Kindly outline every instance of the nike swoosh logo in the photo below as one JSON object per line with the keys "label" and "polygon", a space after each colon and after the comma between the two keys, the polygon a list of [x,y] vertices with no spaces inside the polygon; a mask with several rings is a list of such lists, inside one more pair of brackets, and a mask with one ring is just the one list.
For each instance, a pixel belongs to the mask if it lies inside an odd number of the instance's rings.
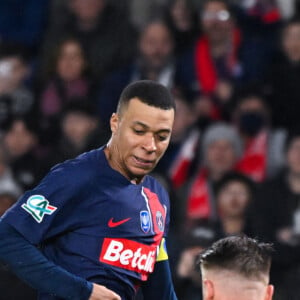
{"label": "nike swoosh logo", "polygon": [[115,227],[119,226],[126,222],[130,220],[131,218],[124,219],[116,222],[113,221],[113,218],[111,218],[108,223],[108,226],[112,228]]}

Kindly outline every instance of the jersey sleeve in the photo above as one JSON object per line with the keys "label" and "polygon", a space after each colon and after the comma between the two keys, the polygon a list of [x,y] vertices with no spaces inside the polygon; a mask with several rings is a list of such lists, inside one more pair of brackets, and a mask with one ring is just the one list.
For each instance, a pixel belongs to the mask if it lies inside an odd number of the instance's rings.
{"label": "jersey sleeve", "polygon": [[28,242],[24,237],[8,224],[3,222],[0,217],[0,259],[8,265],[14,272],[20,278],[39,291],[58,296],[64,299],[81,300],[88,300],[92,291],[92,283],[72,274],[50,261],[40,252],[38,248]]}
{"label": "jersey sleeve", "polygon": [[13,227],[29,241],[33,244],[38,244],[45,240],[69,229],[75,224],[76,220],[74,216],[74,210],[78,209],[78,206],[81,200],[83,191],[82,186],[84,186],[86,178],[78,172],[78,167],[71,164],[61,164],[52,169],[46,177],[34,189],[27,192],[23,195],[13,207],[6,212],[2,219]]}

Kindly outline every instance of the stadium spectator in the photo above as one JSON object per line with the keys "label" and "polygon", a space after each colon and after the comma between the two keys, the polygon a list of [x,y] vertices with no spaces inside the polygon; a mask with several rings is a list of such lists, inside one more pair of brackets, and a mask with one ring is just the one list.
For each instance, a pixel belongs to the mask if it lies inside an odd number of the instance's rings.
{"label": "stadium spectator", "polygon": [[[196,145],[198,145],[200,134],[199,130],[194,126],[195,120],[195,115],[193,108],[184,91],[179,88],[173,88],[172,92],[176,105],[176,113],[173,128],[172,135],[169,146],[164,156],[159,163],[156,169],[159,172],[170,178],[173,183],[173,187],[177,187],[185,182],[189,171],[189,167],[186,163],[191,163],[196,155]],[[182,164],[186,165],[188,169],[184,170]],[[187,146],[188,143],[191,146]]]}
{"label": "stadium spectator", "polygon": [[21,45],[11,44],[7,43],[7,44],[0,46],[0,127],[2,131],[5,124],[12,117],[20,117],[26,114],[30,113],[34,114],[35,106],[34,96],[30,88],[27,84],[30,72],[30,66],[28,62],[28,58],[27,51]]}
{"label": "stadium spectator", "polygon": [[196,222],[200,220],[210,219],[214,220],[218,219],[218,215],[215,198],[215,188],[218,181],[228,172],[233,170],[242,152],[242,147],[240,138],[236,130],[231,126],[224,123],[217,123],[208,127],[204,133],[201,143],[201,160],[199,168],[190,183],[186,184],[188,187],[185,193],[186,203],[186,214],[188,226],[192,226]]}
{"label": "stadium spectator", "polygon": [[[232,9],[235,11],[236,21],[240,28],[242,33],[243,43],[242,60],[255,56],[257,58],[251,60],[251,64],[246,62],[247,68],[247,77],[251,79],[262,79],[269,67],[272,61],[278,52],[278,39],[282,23],[282,15],[278,0],[266,0],[238,1],[232,0]],[[286,9],[288,5],[286,0],[285,1]]]}
{"label": "stadium spectator", "polygon": [[197,272],[195,272],[194,264],[199,251],[211,245],[214,241],[227,236],[245,234],[252,236],[253,229],[249,219],[249,207],[253,199],[255,187],[252,181],[248,178],[240,173],[231,172],[224,175],[222,179],[218,182],[216,189],[216,202],[218,213],[218,220],[214,221],[200,221],[192,228],[183,231],[181,239],[181,245],[183,245],[183,250],[180,255],[178,260],[176,285],[175,285],[179,299],[186,300],[197,300],[201,291],[201,281]]}
{"label": "stadium spectator", "polygon": [[2,144],[1,143],[0,150],[0,217],[3,215],[6,210],[14,204],[23,191],[14,178],[13,175],[11,168],[10,168],[8,159],[7,154]]}
{"label": "stadium spectator", "polygon": [[[214,117],[218,119],[222,118],[223,105],[227,103],[231,97],[235,87],[253,80],[257,79],[263,72],[261,63],[263,62],[262,56],[264,53],[257,45],[249,43],[244,37],[241,29],[235,21],[234,12],[228,2],[221,0],[213,0],[209,1],[204,1],[200,11],[200,18],[202,33],[198,38],[191,50],[189,51],[179,59],[179,68],[181,71],[176,76],[176,80],[177,84],[183,86],[192,91],[201,93],[202,97],[208,98],[214,108]],[[199,101],[202,101],[200,96]]]}
{"label": "stadium spectator", "polygon": [[243,233],[247,234],[249,236],[253,236],[253,226],[249,217],[250,212],[249,208],[253,201],[256,189],[256,185],[246,176],[240,173],[232,172],[224,175],[222,179],[218,183],[216,190],[216,199],[219,218],[216,228],[219,228],[216,232],[219,232],[219,237],[230,235],[239,235]]}
{"label": "stadium spectator", "polygon": [[[57,43],[61,37],[73,37],[80,41],[87,56],[93,78],[98,81],[109,72],[127,63],[131,60],[136,49],[136,40],[135,33],[132,26],[128,23],[128,16],[111,5],[110,1],[100,0],[65,0],[66,9],[66,13],[64,17],[60,18],[61,22],[53,21],[53,27],[50,19],[49,24],[49,29],[46,35],[43,47],[43,56],[47,54]],[[57,18],[54,14],[53,18]]]}
{"label": "stadium spectator", "polygon": [[277,129],[275,130],[271,128],[271,113],[266,101],[265,96],[258,89],[254,89],[254,87],[250,87],[238,94],[235,101],[236,103],[232,113],[232,119],[240,134],[243,141],[244,151],[242,156],[236,167],[236,169],[249,176],[254,180],[258,182],[262,182],[267,178],[271,178],[280,170],[284,163],[284,146],[287,133],[284,129]]}
{"label": "stadium spectator", "polygon": [[[52,49],[47,60],[47,65],[42,76],[41,86],[43,86],[38,93],[39,95],[39,112],[41,127],[47,136],[47,141],[44,142],[51,145],[58,137],[59,132],[58,123],[62,112],[69,103],[74,101],[77,102],[83,99],[90,102],[92,85],[88,70],[87,59],[79,41],[73,38],[63,38],[56,47]],[[50,135],[52,139],[48,139]]]}
{"label": "stadium spectator", "polygon": [[125,86],[131,82],[142,79],[154,80],[170,88],[173,86],[173,81],[175,72],[174,49],[173,39],[170,30],[163,20],[158,19],[150,22],[141,31],[138,44],[138,54],[135,60],[128,65],[121,69],[112,73],[103,80],[100,87],[97,104],[99,115],[105,124],[107,123],[111,115],[115,110],[117,106],[119,94]]}
{"label": "stadium spectator", "polygon": [[169,0],[165,8],[166,12],[166,18],[169,25],[172,31],[174,37],[175,47],[175,51],[176,55],[181,55],[191,47],[199,34],[198,16],[191,2],[187,0]]}
{"label": "stadium spectator", "polygon": [[299,220],[300,213],[299,209],[300,181],[300,136],[299,131],[289,134],[286,147],[286,167],[281,174],[277,175],[275,178],[264,183],[258,193],[253,210],[253,222],[256,226],[257,234],[266,241],[270,241],[274,243],[275,250],[271,278],[276,287],[275,293],[279,300],[288,299],[296,299],[294,295],[299,295],[300,291],[299,284],[300,277],[299,273],[300,269],[299,250],[300,252],[300,224]]}
{"label": "stadium spectator", "polygon": [[61,116],[59,124],[60,124],[60,136],[55,144],[55,146],[50,149],[48,157],[44,159],[46,171],[56,164],[75,157],[81,153],[99,147],[108,140],[109,134],[101,130],[101,126],[91,106],[85,103],[84,98],[83,100],[79,100],[66,106]]}
{"label": "stadium spectator", "polygon": [[274,286],[269,283],[269,275],[271,264],[272,246],[269,244],[260,243],[252,238],[242,237],[227,237],[216,242],[210,247],[200,254],[200,262],[199,266],[201,270],[203,289],[203,300],[220,300],[224,299],[237,300],[271,300],[274,292]]}
{"label": "stadium spectator", "polygon": [[273,117],[273,126],[278,127],[282,127],[292,131],[298,128],[298,119],[300,108],[299,104],[300,90],[300,20],[298,16],[288,21],[283,28],[281,38],[282,52],[282,56],[277,58],[277,59],[270,68],[265,80],[266,90],[268,93],[268,99],[270,107],[272,107]]}
{"label": "stadium spectator", "polygon": [[[8,163],[8,158],[5,150],[2,144],[0,146],[0,217],[16,202],[19,196],[21,196],[22,190],[13,177],[12,171]],[[6,265],[0,262],[0,299],[14,300],[15,299],[31,300],[36,299],[36,294],[33,289],[20,280],[17,276],[12,273]]]}
{"label": "stadium spectator", "polygon": [[44,71],[46,80],[45,87],[41,94],[40,105],[40,111],[45,118],[57,115],[64,109],[65,104],[69,102],[70,98],[75,99],[74,96],[81,97],[86,97],[89,92],[90,83],[87,74],[87,58],[86,58],[81,45],[77,40],[71,38],[67,39],[63,39],[52,51],[49,56],[47,67]]}
{"label": "stadium spectator", "polygon": [[242,77],[240,62],[238,56],[238,51],[241,42],[240,37],[240,32],[235,28],[234,19],[229,6],[225,1],[218,0],[204,2],[201,12],[200,20],[203,33],[198,38],[191,50],[186,53],[180,60],[181,64],[182,72],[177,74],[177,83],[193,91],[199,91],[204,95],[209,96],[211,101],[220,100],[222,102],[228,100],[231,94],[232,86],[233,83]]}
{"label": "stadium spectator", "polygon": [[25,116],[21,118],[14,118],[10,120],[5,129],[2,141],[4,149],[7,152],[9,165],[11,166],[13,175],[24,191],[31,188],[40,180],[41,172],[41,163],[39,162],[38,147],[38,136],[39,132],[35,120],[29,116]]}

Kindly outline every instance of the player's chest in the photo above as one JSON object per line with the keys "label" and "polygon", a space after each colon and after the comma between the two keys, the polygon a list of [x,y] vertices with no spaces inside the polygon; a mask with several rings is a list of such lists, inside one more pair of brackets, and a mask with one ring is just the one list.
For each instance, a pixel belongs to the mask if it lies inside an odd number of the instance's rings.
{"label": "player's chest", "polygon": [[160,235],[164,232],[166,219],[166,207],[161,202],[160,195],[154,191],[151,191],[149,188],[143,187],[130,186],[122,189],[114,188],[100,189],[93,201],[93,206],[90,208],[94,226],[97,226],[104,236],[123,237],[121,236],[132,237],[143,237],[152,236],[158,234]]}

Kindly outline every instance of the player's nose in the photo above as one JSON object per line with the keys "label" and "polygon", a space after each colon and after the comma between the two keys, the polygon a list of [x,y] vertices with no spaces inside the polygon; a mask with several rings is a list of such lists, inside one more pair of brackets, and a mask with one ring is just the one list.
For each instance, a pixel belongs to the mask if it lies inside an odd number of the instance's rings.
{"label": "player's nose", "polygon": [[150,136],[145,136],[144,142],[143,146],[145,150],[149,152],[153,152],[157,150],[156,142],[154,136],[152,135],[148,135]]}

